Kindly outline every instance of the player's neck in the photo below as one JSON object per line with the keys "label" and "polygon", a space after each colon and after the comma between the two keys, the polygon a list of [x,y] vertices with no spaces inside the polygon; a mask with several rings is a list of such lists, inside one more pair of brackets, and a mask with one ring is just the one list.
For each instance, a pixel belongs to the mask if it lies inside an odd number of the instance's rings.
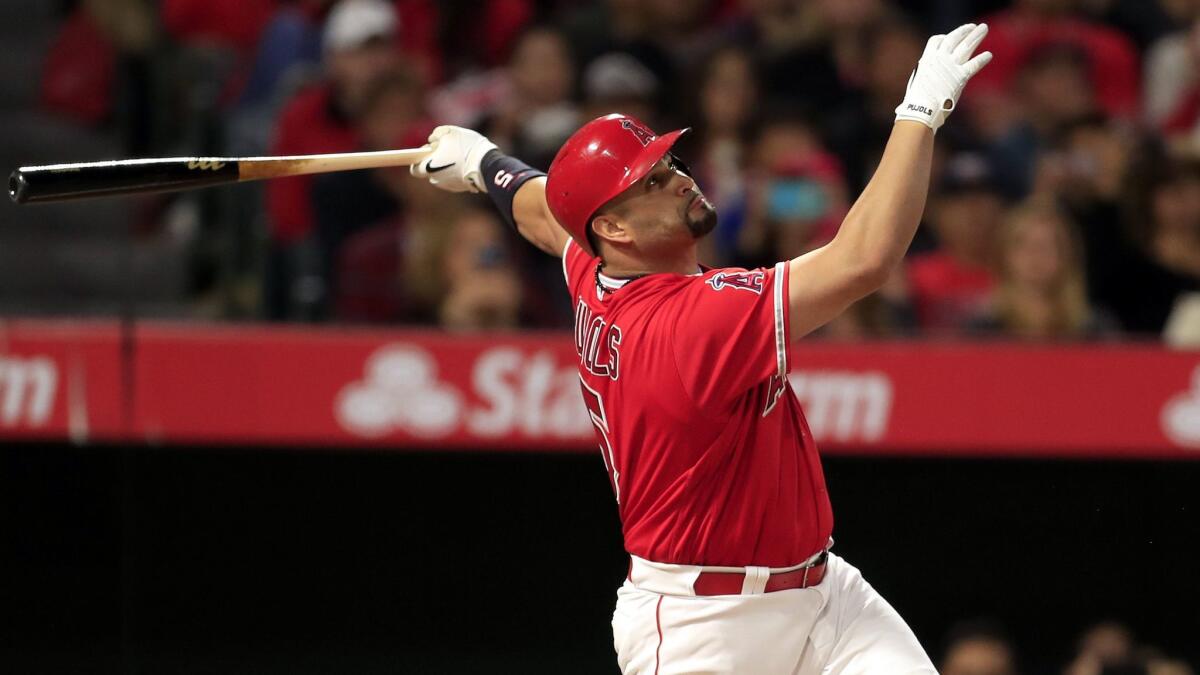
{"label": "player's neck", "polygon": [[620,251],[606,251],[603,256],[602,271],[604,275],[615,278],[630,278],[658,273],[672,273],[684,275],[695,274],[699,269],[695,247],[689,247],[677,254],[653,258],[629,255]]}

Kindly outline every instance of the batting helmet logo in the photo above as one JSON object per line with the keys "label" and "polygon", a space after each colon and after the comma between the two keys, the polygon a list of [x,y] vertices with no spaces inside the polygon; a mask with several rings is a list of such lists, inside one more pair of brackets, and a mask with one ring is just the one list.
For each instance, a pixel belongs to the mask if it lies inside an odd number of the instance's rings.
{"label": "batting helmet logo", "polygon": [[653,132],[632,118],[626,118],[621,120],[621,127],[631,132],[641,143],[644,147],[649,145],[656,137]]}
{"label": "batting helmet logo", "polygon": [[634,118],[617,114],[613,114],[592,120],[572,135],[560,149],[549,169],[546,190],[547,202],[555,218],[568,232],[582,249],[595,256],[587,238],[587,232],[591,219],[603,205],[644,177],[687,129],[679,130],[658,136],[647,126]]}

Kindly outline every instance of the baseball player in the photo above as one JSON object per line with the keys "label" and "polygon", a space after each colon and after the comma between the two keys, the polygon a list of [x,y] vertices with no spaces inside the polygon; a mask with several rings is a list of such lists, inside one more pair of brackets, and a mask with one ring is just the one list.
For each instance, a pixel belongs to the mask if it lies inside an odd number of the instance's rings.
{"label": "baseball player", "polygon": [[904,621],[849,563],[830,552],[833,519],[819,457],[801,408],[788,383],[789,345],[880,287],[905,254],[924,210],[935,133],[949,115],[968,80],[992,58],[990,52],[972,56],[988,29],[972,23],[931,38],[912,75],[879,167],[830,243],[800,257],[760,269],[707,269],[697,261],[697,241],[716,226],[716,213],[671,147],[686,129],[658,135],[634,118],[614,114],[591,121],[566,141],[546,175],[527,166],[470,129],[440,126],[429,138],[434,152],[412,172],[449,192],[487,192],[503,216],[531,243],[562,260],[563,273],[576,309],[574,338],[582,390],[618,507],[631,568],[618,596],[612,624],[619,665],[625,674],[729,673],[764,674],[936,673],[935,668]]}

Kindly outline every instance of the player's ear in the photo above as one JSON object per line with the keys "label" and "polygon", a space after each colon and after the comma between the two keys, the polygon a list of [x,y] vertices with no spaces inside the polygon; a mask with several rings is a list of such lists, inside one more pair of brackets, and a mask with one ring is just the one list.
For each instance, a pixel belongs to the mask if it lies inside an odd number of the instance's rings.
{"label": "player's ear", "polygon": [[627,222],[615,213],[608,212],[598,214],[591,220],[591,229],[597,239],[617,243],[628,243],[632,241],[632,234]]}

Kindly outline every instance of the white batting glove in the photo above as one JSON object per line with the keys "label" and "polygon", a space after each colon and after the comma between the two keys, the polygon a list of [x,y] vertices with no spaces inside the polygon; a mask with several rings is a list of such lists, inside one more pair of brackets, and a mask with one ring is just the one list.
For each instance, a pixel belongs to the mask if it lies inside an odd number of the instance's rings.
{"label": "white batting glove", "polygon": [[930,38],[924,52],[910,78],[904,100],[896,109],[896,120],[909,120],[919,122],[928,126],[936,132],[954,109],[966,83],[992,59],[991,52],[984,52],[972,58],[973,53],[987,34],[988,28],[986,24],[966,24],[945,35],[936,35]]}
{"label": "white batting glove", "polygon": [[432,131],[428,141],[433,153],[418,163],[410,166],[410,173],[415,177],[428,179],[431,184],[451,192],[470,192],[481,193],[486,191],[481,174],[480,164],[483,157],[497,146],[478,132],[457,126],[439,126]]}

